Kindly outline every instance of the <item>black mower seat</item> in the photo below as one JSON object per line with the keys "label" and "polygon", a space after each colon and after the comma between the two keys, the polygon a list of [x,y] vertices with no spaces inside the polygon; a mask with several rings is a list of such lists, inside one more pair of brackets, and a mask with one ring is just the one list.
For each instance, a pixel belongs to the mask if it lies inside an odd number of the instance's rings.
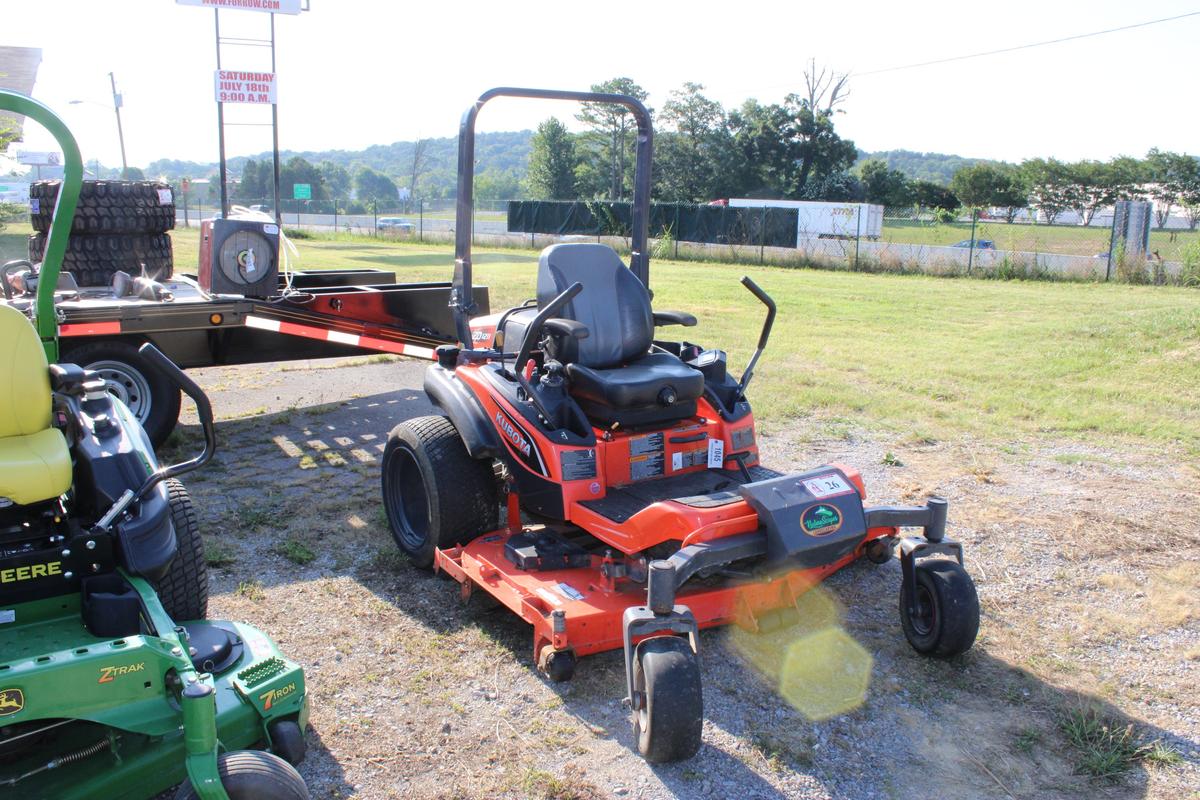
{"label": "black mower seat", "polygon": [[539,260],[538,301],[541,308],[576,281],[582,283],[583,291],[560,312],[562,317],[578,321],[588,328],[588,338],[564,342],[556,355],[565,365],[571,393],[593,423],[608,427],[616,423],[626,427],[664,423],[693,416],[704,387],[704,375],[667,352],[650,352],[654,329],[649,292],[610,247],[601,244],[573,243],[552,245],[543,251]]}

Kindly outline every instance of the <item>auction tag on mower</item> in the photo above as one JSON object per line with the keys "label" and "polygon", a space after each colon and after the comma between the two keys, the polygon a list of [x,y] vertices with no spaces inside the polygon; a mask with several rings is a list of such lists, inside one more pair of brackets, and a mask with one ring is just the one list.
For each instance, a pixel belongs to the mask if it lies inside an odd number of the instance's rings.
{"label": "auction tag on mower", "polygon": [[15,610],[11,609],[0,610],[0,624],[5,624],[14,622],[16,618]]}
{"label": "auction tag on mower", "polygon": [[721,469],[724,463],[724,439],[714,438],[708,440],[708,453],[707,466],[711,469]]}
{"label": "auction tag on mower", "polygon": [[856,491],[837,473],[832,473],[803,481],[803,485],[812,496],[819,499],[850,493]]}

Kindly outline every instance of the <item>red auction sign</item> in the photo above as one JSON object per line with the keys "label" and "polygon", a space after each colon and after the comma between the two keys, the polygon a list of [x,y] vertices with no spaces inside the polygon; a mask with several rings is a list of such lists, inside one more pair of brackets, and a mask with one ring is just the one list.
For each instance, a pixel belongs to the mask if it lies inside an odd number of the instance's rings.
{"label": "red auction sign", "polygon": [[215,88],[215,100],[222,103],[276,104],[277,77],[275,73],[228,70],[218,70],[214,72]]}

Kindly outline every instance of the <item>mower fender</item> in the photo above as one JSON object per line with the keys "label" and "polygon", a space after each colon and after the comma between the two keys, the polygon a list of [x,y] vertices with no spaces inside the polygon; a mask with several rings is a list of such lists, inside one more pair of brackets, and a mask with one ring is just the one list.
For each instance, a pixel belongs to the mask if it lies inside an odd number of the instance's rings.
{"label": "mower fender", "polygon": [[470,456],[477,459],[504,457],[504,453],[499,440],[481,405],[466,386],[455,378],[453,371],[436,364],[427,368],[424,383],[424,389],[430,400],[446,414],[460,435]]}

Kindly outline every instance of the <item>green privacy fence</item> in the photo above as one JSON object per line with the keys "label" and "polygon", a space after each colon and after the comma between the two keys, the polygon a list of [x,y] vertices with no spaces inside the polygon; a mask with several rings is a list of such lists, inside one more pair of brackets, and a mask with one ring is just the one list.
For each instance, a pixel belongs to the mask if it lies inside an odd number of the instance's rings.
{"label": "green privacy fence", "polygon": [[[701,243],[795,248],[797,242],[797,210],[781,208],[737,208],[720,205],[704,205],[653,203],[650,212],[649,237]],[[566,235],[628,236],[631,225],[631,203],[616,201],[509,201],[507,211],[508,232]]]}

